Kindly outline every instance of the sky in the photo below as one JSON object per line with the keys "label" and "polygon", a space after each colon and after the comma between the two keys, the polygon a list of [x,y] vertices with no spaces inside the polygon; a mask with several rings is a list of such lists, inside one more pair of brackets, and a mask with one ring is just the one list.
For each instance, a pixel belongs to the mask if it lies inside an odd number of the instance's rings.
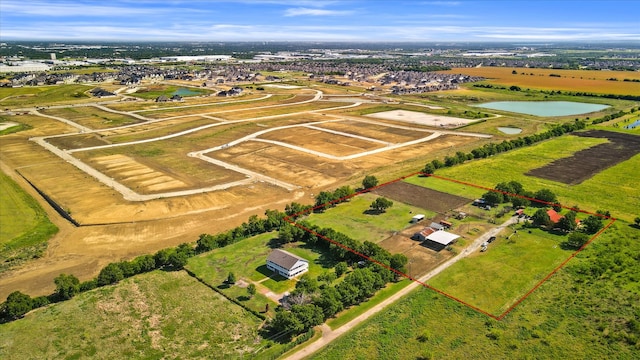
{"label": "sky", "polygon": [[253,41],[434,42],[466,42],[597,41],[601,40],[624,41],[640,41],[640,0],[613,1],[565,0],[503,0],[499,1],[447,0],[231,0],[83,0],[79,1],[63,0],[0,0],[0,41],[21,40],[57,40],[146,41]]}

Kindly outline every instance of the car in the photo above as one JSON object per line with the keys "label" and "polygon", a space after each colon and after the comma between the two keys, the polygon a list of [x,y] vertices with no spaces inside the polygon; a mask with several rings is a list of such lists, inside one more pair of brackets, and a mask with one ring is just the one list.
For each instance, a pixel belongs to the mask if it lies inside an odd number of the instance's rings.
{"label": "car", "polygon": [[491,243],[496,240],[496,237],[495,236],[491,236],[488,240],[488,241],[486,242]]}

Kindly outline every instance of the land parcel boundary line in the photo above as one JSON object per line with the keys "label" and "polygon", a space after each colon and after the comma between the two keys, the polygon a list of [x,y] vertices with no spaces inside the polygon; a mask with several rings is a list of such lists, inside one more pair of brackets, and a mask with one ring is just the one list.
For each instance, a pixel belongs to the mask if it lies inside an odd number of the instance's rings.
{"label": "land parcel boundary line", "polygon": [[[471,183],[458,180],[420,172],[416,172],[368,189],[363,190],[349,196],[331,201],[285,217],[285,221],[295,226],[358,256],[364,260],[372,262],[389,270],[399,275],[409,279],[422,286],[430,289],[444,296],[462,304],[478,312],[496,320],[501,320],[512,311],[530,295],[578,254],[582,251],[613,224],[617,219],[603,215],[589,212],[557,204],[543,202],[538,200],[485,187]],[[416,175],[435,178],[446,181],[484,190],[498,192],[506,195],[524,198],[534,202],[543,203],[548,206],[556,206],[583,214],[596,216],[610,221],[602,229],[592,236],[581,246],[570,254],[559,264],[551,268],[542,279],[534,283],[534,285],[524,291],[510,296],[511,302],[503,312],[495,314],[491,311],[475,305],[468,299],[456,296],[445,289],[430,285],[427,281],[432,277],[431,272],[421,277],[415,277],[392,268],[360,252],[300,224],[295,221],[297,217],[309,214],[315,210],[339,203],[356,196],[374,191],[379,192],[385,186],[399,182]],[[463,252],[458,253],[454,258],[450,259],[452,264],[477,250],[480,244],[478,240],[484,238],[480,237]],[[448,264],[442,264],[433,272],[446,274]]]}

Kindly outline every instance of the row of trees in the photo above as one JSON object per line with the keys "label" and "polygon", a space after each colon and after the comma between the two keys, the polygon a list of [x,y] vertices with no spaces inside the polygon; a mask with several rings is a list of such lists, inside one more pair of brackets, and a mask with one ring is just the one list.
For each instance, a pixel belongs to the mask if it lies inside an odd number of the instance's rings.
{"label": "row of trees", "polygon": [[474,159],[486,158],[503,152],[522,147],[531,145],[535,143],[555,137],[578,130],[584,129],[586,126],[585,122],[577,120],[575,122],[556,125],[546,132],[530,135],[511,140],[505,140],[500,143],[491,143],[485,144],[481,147],[474,149],[470,152],[466,153],[459,151],[453,156],[446,156],[443,161],[436,159],[426,164],[422,171],[424,174],[433,174],[438,168],[450,167]]}
{"label": "row of trees", "polygon": [[[392,254],[375,243],[366,241],[362,243],[330,228],[320,228],[301,220],[300,225],[311,231],[286,230],[286,224],[280,232],[295,233],[293,241],[301,241],[318,248],[336,262],[335,271],[322,274],[315,279],[306,273],[296,284],[296,289],[289,295],[286,302],[276,310],[276,315],[269,325],[270,336],[278,336],[289,338],[301,333],[333,316],[345,308],[358,304],[372,296],[389,282],[396,280],[400,273],[406,272],[407,257],[401,254]],[[347,274],[336,286],[330,285],[348,271],[349,263],[356,268]],[[371,260],[362,261],[362,254]],[[331,239],[331,241],[319,240],[323,238]],[[298,227],[288,225],[292,228]]]}

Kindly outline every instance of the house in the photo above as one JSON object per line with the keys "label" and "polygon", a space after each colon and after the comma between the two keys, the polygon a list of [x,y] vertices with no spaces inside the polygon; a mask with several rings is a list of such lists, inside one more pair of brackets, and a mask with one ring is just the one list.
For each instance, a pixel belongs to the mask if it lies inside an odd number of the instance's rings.
{"label": "house", "polygon": [[425,246],[432,248],[439,251],[448,246],[454,243],[460,236],[452,233],[447,232],[443,230],[439,230],[441,231],[436,231],[426,237]]}
{"label": "house", "polygon": [[440,230],[444,230],[445,228],[445,226],[439,223],[433,222],[428,226],[431,228],[437,231]]}
{"label": "house", "polygon": [[555,224],[559,222],[562,217],[562,216],[552,209],[549,209],[547,212],[552,223]]}
{"label": "house", "polygon": [[309,265],[309,261],[283,250],[275,249],[269,255],[267,259],[267,268],[289,279],[308,271]]}
{"label": "house", "polygon": [[411,223],[416,223],[423,220],[425,217],[425,215],[423,214],[418,214],[412,217]]}
{"label": "house", "polygon": [[155,102],[166,102],[170,101],[168,97],[164,95],[161,95],[155,99]]}

